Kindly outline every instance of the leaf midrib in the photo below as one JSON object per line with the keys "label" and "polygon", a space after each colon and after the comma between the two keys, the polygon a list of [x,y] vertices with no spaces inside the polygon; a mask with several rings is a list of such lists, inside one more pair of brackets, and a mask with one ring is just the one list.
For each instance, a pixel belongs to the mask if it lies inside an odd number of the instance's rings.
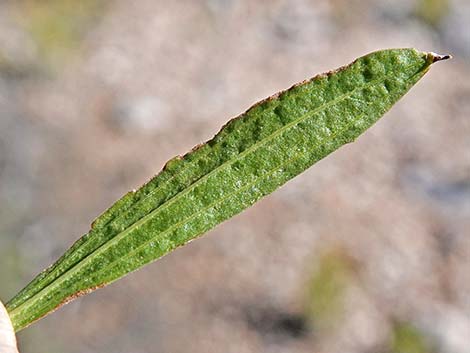
{"label": "leaf midrib", "polygon": [[122,231],[93,251],[63,273],[52,282],[31,297],[19,306],[10,312],[10,317],[21,310],[24,305],[33,299],[38,296],[52,285],[60,283],[59,280],[64,280],[64,276],[79,270],[89,262],[91,256],[98,252],[104,251],[136,228],[144,223],[156,213],[176,202],[180,198],[219,170],[239,160],[246,155],[259,148],[285,131],[298,124],[309,117],[351,96],[357,91],[373,85],[378,82],[383,81],[383,78],[367,82],[360,86],[324,104],[309,112],[302,115],[298,118],[280,128],[270,135],[254,144],[239,154],[233,159],[228,160],[215,168],[210,172],[206,174],[189,186],[177,194],[172,198],[163,203],[151,212]]}
{"label": "leaf midrib", "polygon": [[[279,165],[260,176],[255,180],[232,192],[219,199],[183,220],[173,225],[162,232],[157,234],[152,238],[146,241],[124,256],[110,263],[98,271],[100,273],[110,268],[115,264],[132,256],[143,248],[150,244],[153,241],[159,241],[154,238],[161,237],[194,219],[202,213],[225,201],[231,197],[257,184],[261,179],[269,177],[275,171],[282,168],[306,154],[305,152],[298,152],[295,156],[290,158]],[[349,129],[350,126],[365,116],[365,114],[361,114],[358,118],[354,119],[346,125],[346,127],[338,131],[334,134],[327,138],[333,138],[345,131]],[[326,139],[321,139],[318,143],[324,142]],[[315,149],[312,152],[317,150],[319,146]]]}

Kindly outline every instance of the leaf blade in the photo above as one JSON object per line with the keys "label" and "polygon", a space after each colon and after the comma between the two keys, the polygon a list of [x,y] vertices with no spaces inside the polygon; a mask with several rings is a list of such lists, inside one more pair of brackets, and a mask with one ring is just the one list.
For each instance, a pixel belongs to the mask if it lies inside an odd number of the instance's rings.
{"label": "leaf blade", "polygon": [[172,159],[158,175],[136,192],[128,193],[95,221],[90,232],[82,238],[54,265],[41,274],[7,304],[15,329],[19,330],[74,297],[111,282],[182,245],[245,209],[344,144],[353,141],[382,115],[425,74],[437,56],[430,53],[421,53],[411,49],[397,49],[377,52],[364,56],[347,66],[296,85],[290,89],[260,102],[239,117],[227,123],[214,138],[186,155]]}

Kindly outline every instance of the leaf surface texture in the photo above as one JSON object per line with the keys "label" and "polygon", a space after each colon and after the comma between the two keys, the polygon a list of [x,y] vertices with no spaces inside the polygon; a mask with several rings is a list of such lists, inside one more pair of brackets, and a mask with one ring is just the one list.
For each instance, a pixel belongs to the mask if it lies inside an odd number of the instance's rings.
{"label": "leaf surface texture", "polygon": [[340,69],[316,76],[256,104],[238,117],[228,122],[213,139],[195,148],[184,156],[171,159],[161,172],[138,190],[129,192],[95,220],[90,231],[76,242],[58,261],[41,273],[6,305],[16,331],[20,330],[65,303],[83,294],[108,284],[179,247],[247,208],[346,143],[351,142],[372,125],[427,72],[432,63],[443,58],[431,53],[420,52],[413,49],[389,49],[369,54]]}

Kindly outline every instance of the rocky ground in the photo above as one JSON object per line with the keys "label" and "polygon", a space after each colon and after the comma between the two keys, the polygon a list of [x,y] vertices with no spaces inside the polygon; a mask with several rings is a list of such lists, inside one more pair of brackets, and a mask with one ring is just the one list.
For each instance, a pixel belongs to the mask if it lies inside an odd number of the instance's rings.
{"label": "rocky ground", "polygon": [[63,1],[5,0],[0,5],[0,298],[7,300],[89,228],[90,221],[117,198],[155,174],[168,159],[211,137],[229,118],[239,114],[256,101],[315,74],[340,66],[367,52],[386,47],[412,47],[455,55],[453,61],[437,64],[425,78],[376,125],[355,143],[338,151],[249,210],[213,230],[204,237],[112,285],[72,303],[19,334],[21,353],[44,352],[90,353],[213,352],[443,353],[470,353],[470,29],[470,3],[465,0],[333,0],[257,1],[213,0]]}

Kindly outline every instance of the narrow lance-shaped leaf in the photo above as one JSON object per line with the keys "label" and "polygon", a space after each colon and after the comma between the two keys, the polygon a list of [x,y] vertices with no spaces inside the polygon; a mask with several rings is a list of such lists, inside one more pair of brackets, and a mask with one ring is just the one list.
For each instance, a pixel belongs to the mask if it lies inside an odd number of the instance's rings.
{"label": "narrow lance-shaped leaf", "polygon": [[56,263],[42,272],[6,305],[16,331],[20,330],[72,299],[110,283],[186,243],[248,207],[341,146],[354,140],[375,122],[428,71],[431,64],[447,57],[417,51],[413,49],[393,49],[375,52],[360,58],[349,65],[305,81],[256,104],[243,114],[227,123],[213,139],[197,147],[183,157],[177,157],[168,162],[161,172],[138,190],[128,193],[94,221],[90,231],[75,243]]}

